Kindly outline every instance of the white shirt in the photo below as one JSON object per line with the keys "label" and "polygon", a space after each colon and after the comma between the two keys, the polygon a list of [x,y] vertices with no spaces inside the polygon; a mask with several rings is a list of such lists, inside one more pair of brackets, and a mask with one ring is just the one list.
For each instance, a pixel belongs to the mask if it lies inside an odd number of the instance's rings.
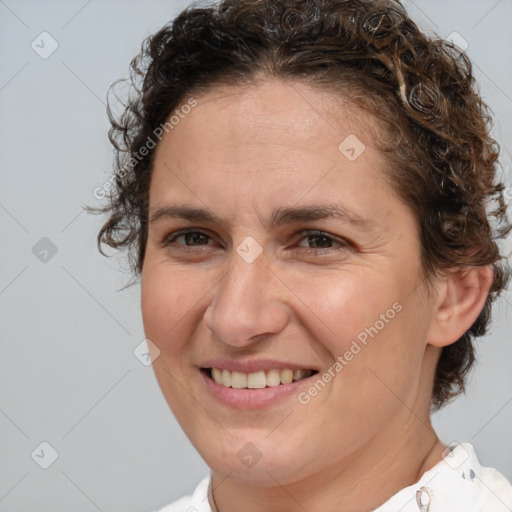
{"label": "white shirt", "polygon": [[[373,512],[512,512],[512,485],[500,472],[493,468],[481,466],[470,442],[453,445],[451,452],[441,461],[432,468],[424,473],[418,482],[401,490]],[[210,477],[207,477],[200,482],[191,496],[186,496],[162,508],[157,512],[211,512],[207,495]]]}

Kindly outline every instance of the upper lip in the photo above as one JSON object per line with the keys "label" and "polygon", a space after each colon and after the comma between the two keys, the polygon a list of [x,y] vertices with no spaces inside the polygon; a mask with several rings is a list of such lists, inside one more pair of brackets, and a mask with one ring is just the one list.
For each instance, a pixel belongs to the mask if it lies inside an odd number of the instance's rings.
{"label": "upper lip", "polygon": [[307,370],[316,370],[308,364],[300,364],[270,359],[239,360],[219,359],[212,359],[203,362],[198,366],[201,368],[216,368],[245,373],[252,373],[265,370],[276,369]]}

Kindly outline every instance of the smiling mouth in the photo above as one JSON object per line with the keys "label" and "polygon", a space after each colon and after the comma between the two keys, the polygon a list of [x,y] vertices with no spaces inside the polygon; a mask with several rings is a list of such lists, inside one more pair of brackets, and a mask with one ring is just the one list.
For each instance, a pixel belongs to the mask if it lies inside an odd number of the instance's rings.
{"label": "smiling mouth", "polygon": [[248,373],[233,371],[217,368],[202,368],[201,370],[211,379],[219,385],[227,388],[244,389],[260,389],[289,384],[308,378],[317,373],[319,371],[307,369],[302,370],[282,369],[273,369]]}

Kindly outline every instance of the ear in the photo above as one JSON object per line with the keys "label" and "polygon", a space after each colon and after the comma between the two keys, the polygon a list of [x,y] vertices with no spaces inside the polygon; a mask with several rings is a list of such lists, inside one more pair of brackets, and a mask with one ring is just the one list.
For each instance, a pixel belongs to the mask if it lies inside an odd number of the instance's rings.
{"label": "ear", "polygon": [[438,292],[430,328],[427,338],[429,344],[440,347],[450,345],[459,339],[472,325],[482,310],[488,295],[493,279],[493,266],[473,267],[458,270],[443,278],[437,287]]}

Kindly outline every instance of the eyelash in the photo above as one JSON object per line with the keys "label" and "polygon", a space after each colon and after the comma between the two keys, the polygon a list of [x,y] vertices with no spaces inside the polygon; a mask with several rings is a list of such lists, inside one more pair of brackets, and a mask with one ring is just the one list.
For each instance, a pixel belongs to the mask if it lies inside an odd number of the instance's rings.
{"label": "eyelash", "polygon": [[[331,253],[349,248],[350,244],[346,241],[337,239],[325,232],[317,230],[305,230],[300,233],[304,236],[298,241],[302,241],[305,238],[311,237],[326,238],[339,245],[339,248],[329,247],[324,249],[320,248],[300,247],[301,251],[307,254]],[[186,229],[169,234],[160,242],[160,246],[165,248],[174,243],[177,238],[190,234],[199,234],[212,239],[212,237],[205,232],[195,229]],[[177,244],[177,246],[181,246],[179,250],[184,250],[198,253],[204,251],[204,247],[209,244],[197,246],[189,246],[185,244]]]}

